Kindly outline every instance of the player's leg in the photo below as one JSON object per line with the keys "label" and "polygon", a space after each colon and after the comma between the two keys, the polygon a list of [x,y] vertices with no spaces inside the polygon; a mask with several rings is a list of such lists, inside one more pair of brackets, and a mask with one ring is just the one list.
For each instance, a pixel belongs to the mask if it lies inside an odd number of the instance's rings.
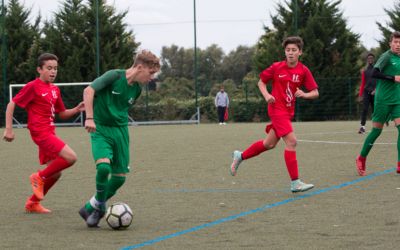
{"label": "player's leg", "polygon": [[261,140],[259,140],[250,145],[247,149],[242,152],[237,150],[234,151],[232,156],[233,158],[232,163],[230,167],[230,172],[232,176],[236,176],[240,163],[244,160],[246,160],[256,156],[266,151],[267,150],[273,149],[279,141],[279,139],[276,135],[274,129],[273,129],[271,124],[269,124],[266,128],[267,135],[265,139]]}
{"label": "player's leg", "polygon": [[398,158],[397,169],[396,171],[399,175],[400,173],[400,117],[399,120],[396,124],[396,125],[398,132],[397,144]]}
{"label": "player's leg", "polygon": [[291,191],[294,192],[303,192],[308,190],[314,187],[314,185],[312,184],[307,184],[303,182],[299,179],[298,166],[298,164],[296,152],[297,140],[295,135],[294,132],[290,132],[290,133],[282,137],[282,138],[285,143],[284,157],[288,173],[290,177],[291,181]]}
{"label": "player's leg", "polygon": [[369,94],[364,92],[363,97],[362,103],[363,107],[361,114],[360,128],[358,132],[360,134],[364,134],[366,130],[365,129],[366,121],[368,113],[368,111],[370,104],[370,96]]}
{"label": "player's leg", "polygon": [[107,185],[107,196],[106,200],[108,200],[115,195],[117,191],[125,182],[126,178],[126,174],[130,172],[129,165],[130,158],[129,151],[130,145],[128,127],[117,128],[114,134],[113,161],[112,174]]}
{"label": "player's leg", "polygon": [[125,183],[126,179],[126,174],[112,174],[107,186],[107,195],[106,199],[107,201],[116,194],[117,190]]}
{"label": "player's leg", "polygon": [[356,159],[356,167],[357,171],[360,176],[364,176],[366,173],[366,159],[369,153],[372,148],[374,143],[381,133],[383,128],[383,125],[387,120],[392,110],[391,106],[379,104],[377,103],[374,107],[374,111],[372,119],[373,123],[372,124],[372,129],[366,138],[363,144],[361,151],[359,155]]}
{"label": "player's leg", "polygon": [[[26,202],[25,207],[26,212],[31,213],[50,213],[51,211],[40,204],[40,200],[33,194]],[[44,195],[48,194],[47,193],[51,188],[58,180],[61,176],[61,173],[56,173],[56,174],[44,180]]]}
{"label": "player's leg", "polygon": [[369,153],[372,148],[374,143],[381,133],[383,128],[383,123],[377,122],[373,122],[372,127],[372,129],[366,138],[363,144],[361,151],[359,155],[356,159],[356,166],[358,173],[360,176],[364,176],[366,173],[366,159]]}
{"label": "player's leg", "polygon": [[59,138],[55,134],[51,133],[45,135],[45,140],[38,139],[34,139],[35,143],[39,146],[39,153],[40,163],[42,164],[46,163],[47,164],[46,168],[31,175],[30,179],[33,191],[37,198],[41,200],[44,196],[44,190],[45,180],[67,168],[71,166],[75,163],[77,157],[74,151]]}
{"label": "player's leg", "polygon": [[397,169],[396,171],[399,175],[400,173],[400,105],[397,105],[393,108],[392,117],[396,117],[393,119],[396,127],[398,131],[397,145],[398,157]]}

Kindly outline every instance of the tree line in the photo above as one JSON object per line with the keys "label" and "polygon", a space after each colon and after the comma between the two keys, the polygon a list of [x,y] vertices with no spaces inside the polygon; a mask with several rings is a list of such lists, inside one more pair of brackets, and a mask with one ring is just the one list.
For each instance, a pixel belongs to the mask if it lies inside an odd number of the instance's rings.
{"label": "tree line", "polygon": [[[276,15],[269,14],[273,25],[264,27],[264,33],[253,46],[240,46],[226,54],[216,43],[204,49],[197,48],[198,74],[197,78],[198,84],[194,85],[194,49],[181,47],[174,45],[162,47],[160,58],[162,66],[157,82],[157,87],[150,91],[146,101],[157,102],[166,98],[172,98],[177,100],[194,98],[196,92],[201,97],[214,96],[220,85],[224,85],[231,98],[261,98],[256,85],[259,72],[275,61],[285,59],[281,43],[284,37],[297,34],[303,38],[305,46],[300,60],[310,68],[319,84],[321,96],[318,101],[320,108],[311,107],[313,101],[302,108],[314,113],[320,112],[323,107],[329,105],[340,106],[344,99],[348,99],[349,92],[356,94],[357,85],[341,79],[359,78],[360,70],[365,64],[366,49],[360,39],[360,35],[353,32],[349,26],[340,8],[341,0],[286,0],[276,5]],[[7,84],[0,79],[1,88],[0,93],[3,98],[9,84],[25,83],[35,78],[36,60],[39,54],[46,51],[56,54],[61,59],[57,82],[90,82],[108,69],[129,67],[140,42],[136,40],[133,30],[129,29],[125,21],[128,10],[119,12],[112,6],[108,5],[105,0],[98,0],[100,63],[99,73],[96,68],[96,0],[64,0],[50,20],[43,20],[39,14],[33,22],[29,20],[33,14],[31,10],[23,6],[23,0],[10,0],[4,7],[5,15],[3,36],[0,42],[6,46],[5,56],[7,60],[6,69]],[[378,47],[371,50],[378,55],[388,49],[388,39],[393,30],[400,30],[400,2],[391,9],[384,10],[391,20],[386,23],[376,23],[383,36]],[[0,113],[2,125],[4,112]],[[3,111],[6,99],[1,105]]]}

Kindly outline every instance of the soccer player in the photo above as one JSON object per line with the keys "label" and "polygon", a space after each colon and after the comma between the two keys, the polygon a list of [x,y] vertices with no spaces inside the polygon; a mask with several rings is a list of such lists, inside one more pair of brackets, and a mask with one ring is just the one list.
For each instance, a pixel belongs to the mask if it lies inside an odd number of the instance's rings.
{"label": "soccer player", "polygon": [[374,112],[372,118],[372,129],[366,138],[360,153],[356,160],[356,167],[359,175],[363,177],[366,173],[366,157],[372,148],[374,143],[381,133],[383,128],[383,124],[390,119],[394,120],[395,125],[399,133],[397,141],[398,158],[397,171],[400,175],[400,84],[400,32],[396,31],[391,34],[390,41],[390,49],[381,55],[374,66],[373,77],[377,78],[376,92],[375,95]]}
{"label": "soccer player", "polygon": [[[243,152],[237,151],[233,151],[233,161],[230,167],[230,171],[232,176],[236,175],[241,162],[256,156],[265,151],[273,149],[282,137],[285,144],[284,158],[289,175],[291,179],[291,192],[301,192],[306,191],[314,187],[314,185],[304,183],[299,179],[297,158],[296,153],[296,137],[294,133],[291,121],[294,115],[296,98],[313,99],[319,97],[318,87],[309,69],[298,60],[302,53],[303,41],[298,35],[285,38],[282,44],[285,52],[286,60],[274,63],[269,67],[261,72],[258,86],[263,96],[268,104],[268,114],[272,122],[266,126],[266,138],[255,142]],[[267,90],[266,85],[272,81],[272,94]],[[302,90],[303,85],[308,91],[307,93]]]}
{"label": "soccer player", "polygon": [[27,199],[25,206],[26,212],[35,213],[48,213],[52,211],[42,206],[40,202],[49,190],[57,181],[61,175],[61,171],[73,165],[77,159],[76,153],[62,140],[56,135],[54,121],[56,113],[62,119],[67,119],[84,110],[84,106],[83,102],[79,103],[75,108],[70,109],[66,109],[64,105],[61,97],[59,88],[52,83],[56,79],[58,68],[58,57],[49,53],[44,53],[39,56],[37,70],[39,77],[32,81],[27,83],[7,105],[6,114],[6,126],[3,137],[4,140],[10,142],[14,140],[15,136],[12,126],[12,121],[14,112],[16,105],[26,110],[28,114],[28,126],[32,140],[38,146],[39,152],[39,161],[41,165],[47,165],[44,169],[34,173],[30,177],[31,184],[34,194]]}
{"label": "soccer player", "polygon": [[147,84],[160,69],[160,63],[158,58],[149,51],[143,50],[136,55],[133,65],[126,70],[116,69],[108,71],[98,78],[93,81],[84,91],[84,100],[86,111],[85,129],[91,134],[92,151],[97,170],[96,177],[96,193],[79,211],[80,216],[85,220],[88,227],[97,227],[100,220],[105,215],[106,201],[111,198],[124,183],[129,169],[129,145],[128,120],[128,113],[129,109],[134,103],[141,93],[141,88],[140,83]]}
{"label": "soccer player", "polygon": [[376,79],[372,76],[374,68],[373,66],[375,57],[374,54],[370,53],[367,56],[367,65],[363,71],[362,69],[361,78],[361,84],[359,92],[359,100],[362,100],[363,106],[363,108],[361,116],[360,128],[358,132],[359,134],[363,134],[365,133],[365,129],[366,121],[368,113],[369,106],[371,106],[372,110],[372,114],[373,112],[374,99],[376,84]]}

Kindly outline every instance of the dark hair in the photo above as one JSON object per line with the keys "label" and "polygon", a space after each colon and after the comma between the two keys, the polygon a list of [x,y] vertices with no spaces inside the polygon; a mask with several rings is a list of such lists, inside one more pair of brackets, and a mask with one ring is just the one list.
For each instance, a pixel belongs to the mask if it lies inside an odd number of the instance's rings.
{"label": "dark hair", "polygon": [[374,54],[370,52],[370,53],[367,54],[366,58],[367,58],[371,56],[374,58],[375,58],[375,55]]}
{"label": "dark hair", "polygon": [[49,53],[44,53],[42,54],[38,57],[37,66],[41,68],[45,63],[45,62],[50,60],[54,60],[58,62],[59,59],[58,58],[56,55]]}
{"label": "dark hair", "polygon": [[283,41],[282,44],[283,48],[287,48],[285,47],[289,44],[294,44],[300,49],[298,50],[302,50],[304,45],[302,38],[298,36],[288,36],[290,37],[286,37]]}
{"label": "dark hair", "polygon": [[391,42],[394,38],[400,38],[400,32],[399,31],[395,31],[391,34],[390,39]]}

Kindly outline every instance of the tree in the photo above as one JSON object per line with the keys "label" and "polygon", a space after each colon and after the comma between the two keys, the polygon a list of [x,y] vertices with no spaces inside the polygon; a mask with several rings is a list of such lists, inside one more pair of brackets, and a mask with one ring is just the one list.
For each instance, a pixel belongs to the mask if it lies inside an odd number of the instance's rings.
{"label": "tree", "polygon": [[37,17],[34,24],[30,24],[29,19],[32,10],[25,9],[19,2],[19,0],[10,0],[7,10],[5,21],[6,31],[7,61],[7,85],[12,84],[22,84],[34,79],[35,76],[36,60],[31,60],[37,56],[32,54],[33,44],[35,44],[40,35],[39,26],[41,16]]}
{"label": "tree", "polygon": [[232,79],[237,86],[241,85],[244,77],[252,70],[252,60],[255,51],[255,47],[238,46],[235,50],[231,51],[228,55],[224,57],[221,67],[221,71],[223,79]]}
{"label": "tree", "polygon": [[382,53],[389,49],[389,43],[390,35],[395,31],[400,31],[400,2],[396,2],[393,9],[384,9],[385,13],[389,16],[390,19],[385,25],[378,22],[375,23],[377,24],[379,29],[382,33],[383,38],[379,41],[379,45],[380,53]]}
{"label": "tree", "polygon": [[[44,51],[48,51],[54,53],[60,57],[60,70],[58,80],[60,82],[70,82],[91,81],[98,76],[96,65],[96,10],[96,0],[89,0],[86,6],[83,0],[66,0],[59,11],[55,13],[55,19],[46,22],[43,31],[44,37],[41,46]],[[100,74],[112,68],[125,68],[131,66],[134,54],[139,44],[135,42],[132,31],[126,31],[127,26],[123,21],[127,13],[127,10],[117,15],[115,8],[106,4],[104,0],[98,0],[99,20]]]}

